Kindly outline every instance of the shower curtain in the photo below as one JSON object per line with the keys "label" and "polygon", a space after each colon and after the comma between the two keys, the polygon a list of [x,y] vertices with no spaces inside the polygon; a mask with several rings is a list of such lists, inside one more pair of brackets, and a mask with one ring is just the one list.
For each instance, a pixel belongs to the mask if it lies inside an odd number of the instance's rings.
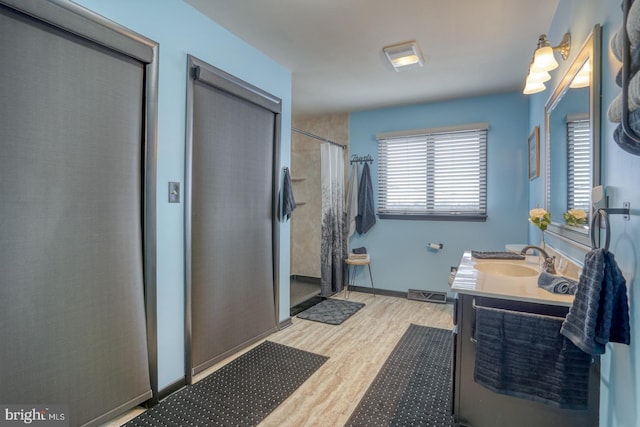
{"label": "shower curtain", "polygon": [[346,241],[344,237],[344,158],[343,150],[339,147],[325,142],[321,147],[321,176],[322,198],[322,226],[321,233],[322,237],[321,252],[321,296],[328,296],[341,291],[343,287],[343,262],[346,252]]}

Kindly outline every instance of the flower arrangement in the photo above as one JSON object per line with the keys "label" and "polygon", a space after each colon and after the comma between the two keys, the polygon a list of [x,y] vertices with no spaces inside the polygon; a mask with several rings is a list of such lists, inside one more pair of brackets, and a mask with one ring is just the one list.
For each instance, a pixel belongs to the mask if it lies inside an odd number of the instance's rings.
{"label": "flower arrangement", "polygon": [[550,213],[544,209],[540,208],[534,208],[529,213],[529,221],[535,225],[544,233],[551,221],[550,218]]}
{"label": "flower arrangement", "polygon": [[586,223],[587,219],[587,214],[584,210],[580,209],[571,209],[564,213],[563,216],[567,225],[574,226],[580,226]]}
{"label": "flower arrangement", "polygon": [[550,217],[550,213],[544,209],[540,208],[536,208],[529,211],[529,221],[535,225],[541,230],[542,236],[542,246],[544,249],[545,243],[545,237],[544,233],[551,221]]}

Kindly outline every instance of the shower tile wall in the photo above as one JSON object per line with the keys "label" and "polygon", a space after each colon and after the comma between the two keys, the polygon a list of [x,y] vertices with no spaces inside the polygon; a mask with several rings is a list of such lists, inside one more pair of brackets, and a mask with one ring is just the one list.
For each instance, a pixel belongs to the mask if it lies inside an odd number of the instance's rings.
{"label": "shower tile wall", "polygon": [[[322,142],[292,131],[291,168],[294,196],[298,206],[293,213],[291,221],[291,275],[320,278],[321,218],[320,154],[320,143]],[[348,125],[349,119],[348,113],[309,117],[302,119],[292,119],[292,126],[347,146],[349,131]],[[345,180],[348,179],[348,150],[345,150]]]}

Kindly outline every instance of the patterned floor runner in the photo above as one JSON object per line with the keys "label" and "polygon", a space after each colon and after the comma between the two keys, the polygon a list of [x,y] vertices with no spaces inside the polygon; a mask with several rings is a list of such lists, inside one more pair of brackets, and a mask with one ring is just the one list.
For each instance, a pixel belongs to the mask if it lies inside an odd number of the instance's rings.
{"label": "patterned floor runner", "polygon": [[178,391],[125,425],[129,427],[157,426],[255,426],[266,417],[327,361],[327,357],[266,341],[213,373],[197,383]]}
{"label": "patterned floor runner", "polygon": [[457,426],[450,413],[452,332],[448,330],[433,328],[411,324],[400,340],[365,394],[346,425],[352,427],[395,426],[415,426],[452,427]]}

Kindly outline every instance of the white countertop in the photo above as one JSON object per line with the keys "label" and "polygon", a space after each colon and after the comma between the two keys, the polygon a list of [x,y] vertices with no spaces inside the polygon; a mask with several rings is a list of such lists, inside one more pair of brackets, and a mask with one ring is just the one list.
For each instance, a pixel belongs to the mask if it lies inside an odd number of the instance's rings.
{"label": "white countertop", "polygon": [[495,298],[563,306],[571,306],[574,295],[555,294],[538,287],[537,284],[538,276],[513,277],[494,273],[483,273],[475,268],[475,264],[488,263],[503,263],[524,265],[539,270],[540,265],[538,256],[527,256],[527,260],[508,260],[480,259],[472,258],[471,251],[466,251],[463,255],[451,288],[452,291],[460,293]]}

